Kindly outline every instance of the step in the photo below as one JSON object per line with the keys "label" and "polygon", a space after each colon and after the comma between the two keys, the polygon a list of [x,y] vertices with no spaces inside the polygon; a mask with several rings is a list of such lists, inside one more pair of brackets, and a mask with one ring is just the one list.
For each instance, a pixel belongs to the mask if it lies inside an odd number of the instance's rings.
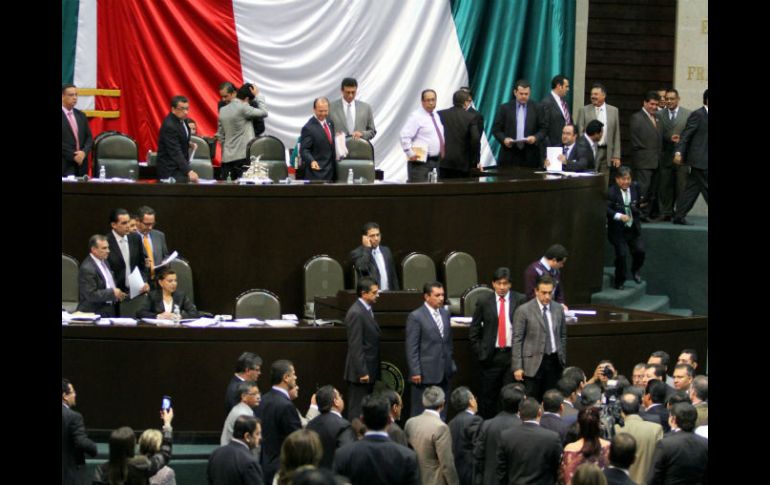
{"label": "step", "polygon": [[646,292],[646,282],[642,281],[639,285],[632,280],[628,280],[624,283],[625,289],[621,290],[614,289],[611,286],[591,295],[591,303],[596,304],[606,304],[621,307],[626,307],[644,296]]}
{"label": "step", "polygon": [[664,295],[644,295],[636,301],[624,306],[624,308],[635,310],[652,312],[667,313],[670,306],[670,300],[668,296]]}
{"label": "step", "polygon": [[685,317],[689,317],[693,316],[693,312],[691,309],[681,308],[669,308],[665,313],[678,316]]}

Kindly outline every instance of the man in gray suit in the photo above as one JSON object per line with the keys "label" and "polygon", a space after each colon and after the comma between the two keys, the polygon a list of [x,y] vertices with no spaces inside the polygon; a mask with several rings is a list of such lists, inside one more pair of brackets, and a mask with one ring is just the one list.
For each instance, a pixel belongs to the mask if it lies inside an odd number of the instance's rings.
{"label": "man in gray suit", "polygon": [[449,426],[442,421],[439,413],[445,407],[445,395],[442,389],[436,386],[426,388],[422,396],[422,403],[425,409],[421,415],[412,417],[405,423],[405,430],[409,443],[417,455],[422,484],[435,484],[460,485],[452,450],[452,438]]}
{"label": "man in gray suit", "polygon": [[686,123],[691,111],[679,105],[680,98],[677,90],[672,88],[666,91],[667,108],[659,110],[657,114],[663,137],[663,149],[660,162],[658,195],[660,214],[665,221],[671,221],[676,197],[684,191],[689,170],[689,166],[675,165],[673,161],[676,144],[680,141],[680,136],[685,127]]}
{"label": "man in gray suit", "polygon": [[563,307],[559,304],[551,304],[554,281],[550,275],[544,274],[537,278],[535,290],[535,298],[517,308],[514,315],[512,349],[512,367],[515,380],[524,382],[527,395],[541,401],[545,390],[555,388],[566,364],[566,322]]}
{"label": "man in gray suit", "polygon": [[634,481],[640,484],[646,483],[647,474],[650,467],[657,443],[663,438],[663,430],[660,424],[643,420],[639,414],[640,408],[640,399],[634,393],[624,393],[621,398],[620,405],[624,423],[622,427],[615,423],[615,434],[627,433],[633,436],[636,442],[636,449],[634,462],[629,468],[629,474]]}
{"label": "man in gray suit", "polygon": [[606,103],[606,89],[603,84],[595,83],[591,89],[591,103],[578,110],[576,114],[576,124],[580,134],[583,134],[588,123],[594,120],[600,120],[604,126],[604,133],[598,143],[596,166],[598,171],[604,174],[606,183],[609,182],[610,165],[614,168],[621,166],[621,144],[620,135],[619,112],[617,108]]}
{"label": "man in gray suit", "polygon": [[80,266],[78,276],[79,299],[77,311],[96,313],[104,317],[111,317],[116,315],[115,304],[125,299],[127,295],[116,285],[113,274],[107,262],[110,251],[106,236],[101,235],[93,235],[89,241],[90,255],[83,260]]}
{"label": "man in gray suit", "polygon": [[633,164],[633,177],[639,184],[642,198],[640,222],[651,222],[650,217],[657,199],[658,171],[663,139],[660,124],[657,119],[656,115],[658,108],[658,94],[654,91],[648,91],[645,95],[642,109],[633,114],[630,119],[630,135],[632,147],[631,151]]}
{"label": "man in gray suit", "polygon": [[331,103],[329,109],[329,116],[337,132],[343,132],[347,136],[351,136],[356,139],[361,138],[365,140],[371,140],[376,134],[371,105],[361,101],[355,100],[358,86],[356,78],[343,78],[341,85],[342,98]]}
{"label": "man in gray suit", "polygon": [[[423,292],[425,303],[409,314],[406,324],[406,358],[409,370],[409,379],[411,383],[411,416],[416,416],[424,410],[422,403],[423,392],[428,386],[435,385],[441,387],[447,394],[449,386],[449,381],[457,369],[452,356],[453,349],[452,335],[448,311],[443,306],[445,293],[442,283],[432,282],[424,285]],[[443,416],[447,415],[443,410]]]}
{"label": "man in gray suit", "polygon": [[[257,85],[246,83],[237,90],[236,98],[220,109],[216,137],[223,146],[222,159],[222,170],[221,174],[224,179],[229,175],[233,181],[242,175],[242,168],[247,162],[248,157],[247,150],[248,142],[255,137],[252,119],[258,117],[264,118],[268,116],[264,96],[260,95]],[[255,108],[249,105],[249,97],[254,97],[259,107]]]}
{"label": "man in gray suit", "polygon": [[156,214],[153,208],[147,206],[143,206],[138,209],[137,229],[142,238],[145,256],[149,270],[151,279],[154,279],[155,272],[153,268],[161,262],[170,254],[168,250],[164,233],[154,228],[156,221]]}

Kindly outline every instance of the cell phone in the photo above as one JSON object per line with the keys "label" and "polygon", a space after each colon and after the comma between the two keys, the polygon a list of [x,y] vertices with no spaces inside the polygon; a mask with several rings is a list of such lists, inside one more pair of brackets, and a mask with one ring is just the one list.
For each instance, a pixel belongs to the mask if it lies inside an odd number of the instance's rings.
{"label": "cell phone", "polygon": [[163,396],[161,410],[166,411],[171,408],[171,397],[169,396]]}

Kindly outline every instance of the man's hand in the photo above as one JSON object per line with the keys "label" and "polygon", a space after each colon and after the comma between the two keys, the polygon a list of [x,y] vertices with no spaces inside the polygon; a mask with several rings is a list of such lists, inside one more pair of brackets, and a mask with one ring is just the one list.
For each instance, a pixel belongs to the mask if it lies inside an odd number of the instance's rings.
{"label": "man's hand", "polygon": [[518,369],[514,371],[514,379],[518,381],[523,381],[524,379],[524,373],[523,369]]}
{"label": "man's hand", "polygon": [[157,319],[172,320],[176,317],[175,316],[174,314],[170,312],[164,312],[156,315]]}
{"label": "man's hand", "polygon": [[320,166],[317,161],[313,160],[310,165],[310,168],[317,171],[320,170]]}
{"label": "man's hand", "polygon": [[673,163],[677,165],[682,165],[683,162],[682,161],[681,153],[678,152],[674,154]]}
{"label": "man's hand", "polygon": [[503,140],[503,144],[507,147],[510,148],[513,146],[514,140],[513,138],[507,137]]}
{"label": "man's hand", "polygon": [[[545,159],[544,162],[544,167],[546,168],[550,166],[550,161],[547,159]],[[563,157],[563,155],[560,155],[560,157]]]}
{"label": "man's hand", "polygon": [[418,155],[414,155],[410,157],[409,156],[408,161],[415,161],[419,159],[419,157]]}
{"label": "man's hand", "polygon": [[537,141],[535,136],[528,136],[526,139],[526,143],[529,144],[535,144],[536,142]]}
{"label": "man's hand", "polygon": [[565,313],[569,311],[569,309],[567,305],[566,304],[562,304],[563,310]]}
{"label": "man's hand", "polygon": [[188,175],[190,182],[197,183],[199,179],[199,177],[197,173],[192,170],[191,169],[188,173]]}
{"label": "man's hand", "polygon": [[317,406],[316,393],[313,393],[311,397],[311,405],[313,405]]}
{"label": "man's hand", "polygon": [[170,408],[166,410],[161,410],[161,418],[164,422],[164,426],[170,426],[174,416],[173,409],[174,408]]}
{"label": "man's hand", "polygon": [[152,265],[150,260],[149,258],[145,258],[145,267],[147,268],[151,268]]}
{"label": "man's hand", "polygon": [[679,134],[675,134],[671,136],[671,141],[675,143],[678,143],[680,140],[681,136]]}
{"label": "man's hand", "polygon": [[422,383],[422,379],[421,375],[415,375],[417,376],[412,376],[410,377],[410,381],[414,384],[419,385]]}
{"label": "man's hand", "polygon": [[368,236],[369,235],[362,235],[362,245],[367,248],[370,248],[371,246],[371,242]]}
{"label": "man's hand", "polygon": [[84,151],[76,151],[73,158],[75,162],[80,166],[85,159],[86,155]]}
{"label": "man's hand", "polygon": [[612,165],[616,168],[620,167],[621,165],[621,159],[619,158],[612,158],[611,161]]}
{"label": "man's hand", "polygon": [[359,379],[359,382],[362,383],[369,383],[369,381],[370,379],[368,374]]}
{"label": "man's hand", "polygon": [[250,89],[251,94],[256,97],[257,96],[259,95],[259,90],[256,84],[252,84],[249,89]]}
{"label": "man's hand", "polygon": [[144,293],[148,292],[150,288],[148,283],[145,283],[142,288],[140,292],[140,293]]}
{"label": "man's hand", "polygon": [[630,220],[630,216],[625,214],[621,214],[620,219],[624,223],[629,221]]}
{"label": "man's hand", "polygon": [[363,134],[361,131],[354,131],[351,136],[356,139],[362,138]]}
{"label": "man's hand", "polygon": [[119,301],[123,301],[126,297],[128,295],[118,288],[114,288],[114,294],[117,300]]}

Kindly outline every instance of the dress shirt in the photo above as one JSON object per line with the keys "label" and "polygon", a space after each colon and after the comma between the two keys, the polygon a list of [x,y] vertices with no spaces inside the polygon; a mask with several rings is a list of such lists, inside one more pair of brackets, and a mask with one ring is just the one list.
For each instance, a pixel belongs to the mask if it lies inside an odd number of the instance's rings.
{"label": "dress shirt", "polygon": [[525,423],[529,423],[534,424],[540,426],[540,422],[538,420],[532,419],[534,420],[529,420],[522,422]]}
{"label": "dress shirt", "polygon": [[283,394],[288,398],[291,400],[288,391],[278,386],[273,386],[272,389],[277,391]]}
{"label": "dress shirt", "polygon": [[236,438],[232,438],[231,441],[242,445],[244,446],[251,451],[249,447],[245,442],[241,440]]}
{"label": "dress shirt", "polygon": [[380,274],[380,289],[384,291],[390,290],[387,269],[381,249],[378,247],[372,249],[372,254]]}
{"label": "dress shirt", "polygon": [[[623,198],[624,206],[628,206],[630,203],[630,188],[628,189],[621,189],[621,194]],[[625,213],[617,212],[614,217],[614,220],[619,221],[624,214],[625,216]]]}
{"label": "dress shirt", "polygon": [[618,467],[616,467],[612,465],[608,465],[607,469],[616,469],[621,471],[630,477],[630,474],[628,470],[624,468]]}
{"label": "dress shirt", "polygon": [[355,130],[356,108],[354,99],[350,104],[342,98],[342,102],[344,114],[346,121],[346,125],[348,122],[348,111],[350,111],[350,120],[352,120],[352,125],[348,127],[348,132],[352,135]]}
{"label": "dress shirt", "polygon": [[606,103],[603,103],[600,107],[595,107],[596,115],[596,119],[603,124],[603,131],[602,136],[598,143],[600,147],[601,146],[607,146],[606,138],[607,130],[606,131],[607,123]]}
{"label": "dress shirt", "polygon": [[[550,305],[560,303],[553,301],[548,305],[547,318],[547,325],[549,333],[548,339],[550,339],[554,353],[558,353],[558,348],[556,344],[555,337],[554,328],[551,311],[550,310]],[[545,307],[538,301],[539,309],[541,316]]]}
{"label": "dress shirt", "polygon": [[567,116],[564,110],[563,104],[563,100],[566,104],[566,100],[564,100],[553,91],[552,90],[550,94],[551,94],[560,110],[560,111],[566,123]]}
{"label": "dress shirt", "polygon": [[[337,415],[338,417],[342,418],[342,415],[337,411],[333,410],[329,411],[333,414]],[[311,406],[312,408],[312,405]]]}
{"label": "dress shirt", "polygon": [[358,300],[366,309],[366,310],[370,312],[370,314],[374,312],[372,312],[372,307],[364,300],[362,298],[358,298]]}
{"label": "dress shirt", "polygon": [[644,114],[648,117],[653,125],[653,126],[657,127],[657,121],[654,115],[650,115],[648,111],[643,108],[642,110]]}
{"label": "dress shirt", "polygon": [[129,278],[131,273],[130,258],[130,252],[128,244],[127,236],[120,236],[113,230],[113,234],[117,242],[123,258],[125,265],[126,269],[125,274],[125,281],[126,287],[129,287]]}
{"label": "dress shirt", "polygon": [[574,144],[562,146],[567,149],[567,151],[564,155],[566,160],[567,159],[568,160],[570,155],[576,144],[577,143],[572,143]]}
{"label": "dress shirt", "polygon": [[366,431],[364,436],[377,436],[384,437],[389,439],[389,434],[385,431]]}
{"label": "dress shirt", "polygon": [[668,112],[668,116],[669,120],[671,120],[675,119],[676,116],[678,116],[679,106],[677,106],[677,108],[673,110],[672,111],[669,107]]}
{"label": "dress shirt", "polygon": [[[443,319],[441,318],[440,309],[435,309],[426,303],[423,303],[430,313],[433,320],[436,325],[438,330],[442,337],[444,336]],[[440,329],[439,327],[440,324]]]}
{"label": "dress shirt", "polygon": [[[429,113],[421,107],[413,112],[410,116],[400,134],[401,140],[401,145],[408,158],[415,155],[411,148],[416,143],[427,146],[429,157],[439,156],[440,152],[440,141],[436,132],[436,126],[444,138],[444,127],[436,112]],[[437,125],[434,125],[433,116]]]}
{"label": "dress shirt", "polygon": [[592,149],[595,163],[596,162],[597,156],[597,144],[587,135],[589,134],[584,134],[585,139],[588,141]]}
{"label": "dress shirt", "polygon": [[464,411],[472,416],[476,415],[476,413],[470,409],[467,409]]}
{"label": "dress shirt", "polygon": [[[504,305],[506,325],[506,348],[511,348],[512,336],[512,328],[510,318],[510,302],[511,292],[509,291],[504,297]],[[498,320],[499,318],[499,312],[500,296],[495,292],[495,306],[498,313]],[[499,341],[496,337],[495,342],[495,348],[501,348],[499,345]]]}

